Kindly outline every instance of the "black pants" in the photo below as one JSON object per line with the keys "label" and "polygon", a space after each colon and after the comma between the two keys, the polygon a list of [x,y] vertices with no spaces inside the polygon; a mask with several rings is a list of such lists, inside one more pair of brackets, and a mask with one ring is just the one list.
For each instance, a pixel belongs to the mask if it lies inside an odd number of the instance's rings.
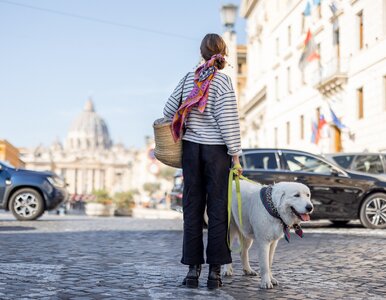
{"label": "black pants", "polygon": [[208,225],[208,240],[206,254],[208,264],[226,264],[232,262],[230,251],[227,244],[227,213],[228,181],[229,169],[231,166],[231,158],[227,153],[227,147],[224,145],[205,145],[187,141],[183,141],[183,156],[182,161],[184,181],[183,200],[184,228],[182,263],[188,265],[205,263],[204,256],[203,231],[203,217],[206,205],[209,220]]}

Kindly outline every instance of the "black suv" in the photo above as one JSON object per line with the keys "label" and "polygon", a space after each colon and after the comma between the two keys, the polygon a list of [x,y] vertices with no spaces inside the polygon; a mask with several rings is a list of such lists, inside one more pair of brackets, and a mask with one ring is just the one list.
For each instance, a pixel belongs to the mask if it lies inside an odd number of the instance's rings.
{"label": "black suv", "polygon": [[[262,184],[270,184],[283,181],[297,181],[305,184],[310,188],[312,201],[315,209],[311,219],[329,219],[334,223],[340,225],[354,219],[359,219],[364,226],[370,228],[386,228],[386,177],[346,170],[326,160],[320,156],[301,151],[285,149],[245,149],[240,159],[243,166],[245,176]],[[172,189],[172,204],[177,205],[181,203],[182,192],[183,188],[182,177],[177,174],[174,181],[180,183]]]}
{"label": "black suv", "polygon": [[34,220],[38,218],[43,214],[45,210],[53,210],[67,199],[67,194],[66,185],[64,181],[52,172],[40,172],[21,169],[16,169],[4,162],[0,162],[0,208],[7,210],[11,210],[14,216],[19,220]]}

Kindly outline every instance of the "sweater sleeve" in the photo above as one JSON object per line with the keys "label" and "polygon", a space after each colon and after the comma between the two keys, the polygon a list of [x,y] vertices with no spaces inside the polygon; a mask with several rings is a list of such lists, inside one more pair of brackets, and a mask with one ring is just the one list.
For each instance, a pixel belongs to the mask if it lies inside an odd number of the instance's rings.
{"label": "sweater sleeve", "polygon": [[182,94],[183,86],[186,76],[183,77],[185,78],[182,78],[177,86],[173,92],[170,96],[165,105],[163,112],[164,118],[169,120],[173,119],[173,118],[179,107],[180,102]]}
{"label": "sweater sleeve", "polygon": [[214,116],[217,122],[221,132],[223,138],[228,150],[228,155],[242,155],[241,144],[240,127],[237,104],[235,93],[230,79],[227,75],[227,83],[219,93],[215,103],[215,112]]}

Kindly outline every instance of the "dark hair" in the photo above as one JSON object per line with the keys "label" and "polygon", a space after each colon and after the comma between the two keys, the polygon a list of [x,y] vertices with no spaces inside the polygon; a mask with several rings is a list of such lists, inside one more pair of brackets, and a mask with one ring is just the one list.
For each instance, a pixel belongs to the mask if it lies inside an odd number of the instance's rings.
{"label": "dark hair", "polygon": [[[224,56],[228,55],[228,50],[225,42],[221,36],[217,34],[211,33],[205,36],[202,41],[201,44],[200,48],[202,57],[207,61],[214,55],[216,54],[220,54]],[[215,65],[219,70],[223,69],[224,68],[226,63],[225,60],[216,60]]]}

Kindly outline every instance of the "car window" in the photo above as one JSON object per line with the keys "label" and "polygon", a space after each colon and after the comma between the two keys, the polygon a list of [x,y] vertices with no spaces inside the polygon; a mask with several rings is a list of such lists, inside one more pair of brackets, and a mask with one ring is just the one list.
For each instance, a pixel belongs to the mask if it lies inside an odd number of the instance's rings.
{"label": "car window", "polygon": [[245,168],[248,169],[266,169],[275,170],[279,169],[275,153],[271,152],[261,153],[262,152],[258,153],[255,153],[245,154]]}
{"label": "car window", "polygon": [[290,171],[303,172],[310,172],[314,173],[330,175],[332,170],[332,166],[323,161],[315,157],[304,154],[290,153],[284,153],[284,157],[287,163],[288,168]]}
{"label": "car window", "polygon": [[381,160],[379,155],[358,155],[355,159],[353,169],[357,171],[369,173],[378,174],[383,173],[383,168]]}
{"label": "car window", "polygon": [[354,156],[352,155],[340,155],[342,156],[337,156],[333,157],[333,160],[340,166],[347,169],[348,168],[349,168],[354,158]]}

